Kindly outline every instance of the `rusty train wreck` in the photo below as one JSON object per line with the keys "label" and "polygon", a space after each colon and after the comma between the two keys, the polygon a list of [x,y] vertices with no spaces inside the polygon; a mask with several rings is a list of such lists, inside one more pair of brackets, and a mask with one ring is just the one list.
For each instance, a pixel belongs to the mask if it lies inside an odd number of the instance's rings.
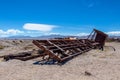
{"label": "rusty train wreck", "polygon": [[43,40],[33,40],[33,44],[35,44],[38,48],[39,46],[40,50],[38,50],[38,54],[35,54],[31,52],[27,52],[20,54],[16,54],[15,56],[15,54],[0,56],[2,57],[6,60],[13,59],[17,59],[25,61],[28,60],[39,57],[43,58],[42,59],[42,61],[52,61],[57,63],[61,63],[69,60],[76,56],[89,51],[92,49],[102,49],[103,51],[103,46],[105,45],[105,41],[108,35],[107,35],[104,33],[98,30],[94,29],[90,35],[89,35],[87,39],[59,39]]}

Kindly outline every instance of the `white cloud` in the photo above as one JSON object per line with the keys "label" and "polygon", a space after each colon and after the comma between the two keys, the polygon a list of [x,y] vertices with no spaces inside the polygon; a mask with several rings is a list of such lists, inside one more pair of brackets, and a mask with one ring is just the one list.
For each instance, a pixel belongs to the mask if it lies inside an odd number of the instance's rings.
{"label": "white cloud", "polygon": [[53,25],[41,24],[35,24],[31,23],[27,23],[25,24],[24,24],[23,28],[27,30],[34,30],[38,31],[47,32],[52,31],[52,29],[58,27],[58,26]]}
{"label": "white cloud", "polygon": [[107,32],[108,35],[116,36],[120,36],[120,31],[110,31],[112,32]]}
{"label": "white cloud", "polygon": [[24,33],[25,32],[15,29],[8,29],[7,31],[1,30],[0,31],[0,37],[6,37],[16,35]]}
{"label": "white cloud", "polygon": [[88,36],[90,34],[88,33],[81,33],[77,34],[77,36]]}

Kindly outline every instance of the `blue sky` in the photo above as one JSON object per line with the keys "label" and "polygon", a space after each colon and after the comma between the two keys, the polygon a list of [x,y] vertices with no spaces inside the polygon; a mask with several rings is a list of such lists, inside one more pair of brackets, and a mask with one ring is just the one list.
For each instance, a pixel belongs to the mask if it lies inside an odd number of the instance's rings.
{"label": "blue sky", "polygon": [[120,0],[0,0],[0,37],[4,37],[18,35],[35,36],[48,35],[53,34],[72,35],[76,35],[80,36],[82,35],[86,35],[91,32],[93,28],[95,28],[105,32],[110,35],[120,35]]}

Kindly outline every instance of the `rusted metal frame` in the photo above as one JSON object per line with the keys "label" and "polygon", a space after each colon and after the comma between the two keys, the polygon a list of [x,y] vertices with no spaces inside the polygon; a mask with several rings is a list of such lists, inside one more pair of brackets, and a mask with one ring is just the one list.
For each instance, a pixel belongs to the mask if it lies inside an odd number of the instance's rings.
{"label": "rusted metal frame", "polygon": [[37,40],[35,41],[39,42],[40,45],[48,46],[52,45],[48,43],[47,40]]}
{"label": "rusted metal frame", "polygon": [[105,39],[109,36],[108,35],[98,30],[94,29],[94,31],[95,31],[97,35],[96,34],[95,42],[98,42],[99,43],[99,47],[103,50],[105,48],[103,47],[105,43]]}
{"label": "rusted metal frame", "polygon": [[39,55],[34,55],[22,57],[18,57],[20,56],[14,58],[14,59],[18,59],[24,61],[25,61],[36,58],[46,56],[46,54],[37,54]]}
{"label": "rusted metal frame", "polygon": [[[89,48],[88,50],[86,46],[84,50],[82,50],[79,48],[81,47],[75,47],[71,50],[74,51],[73,54],[81,53],[81,54],[90,50]],[[75,49],[77,48],[80,50]]]}
{"label": "rusted metal frame", "polygon": [[80,47],[84,46],[82,47],[88,47],[90,49],[89,45],[78,40],[77,39],[78,43],[77,45],[82,45],[78,47]]}
{"label": "rusted metal frame", "polygon": [[32,51],[29,52],[25,52],[17,54],[13,54],[7,55],[2,56],[2,59],[3,57],[5,61],[6,59],[6,61],[12,59],[17,59],[25,61],[31,59],[37,58],[38,57],[46,55],[41,53],[42,54],[38,54],[34,55],[33,56]]}
{"label": "rusted metal frame", "polygon": [[92,42],[93,41],[96,33],[94,30],[92,37],[91,38]]}
{"label": "rusted metal frame", "polygon": [[96,33],[100,33],[100,34],[105,36],[108,37],[108,35],[98,30],[94,29],[94,30]]}
{"label": "rusted metal frame", "polygon": [[79,46],[79,44],[75,46],[69,46],[62,49],[67,49],[65,50],[70,49],[68,50],[73,49],[75,50],[75,48],[81,49],[79,51],[81,50],[83,52],[87,49],[83,49],[81,48],[86,48],[88,46],[84,46],[80,44]]}
{"label": "rusted metal frame", "polygon": [[[88,43],[87,41],[86,43],[87,39],[84,39],[85,43],[83,43],[79,40],[77,40],[81,43],[82,43],[83,46],[87,48],[92,49],[92,46],[94,46],[90,44],[92,44],[90,41],[88,45]],[[88,41],[89,41],[89,40],[88,39]]]}
{"label": "rusted metal frame", "polygon": [[68,43],[64,40],[60,40],[65,44],[66,44]]}
{"label": "rusted metal frame", "polygon": [[76,43],[69,44],[66,46],[75,46],[80,45],[78,46],[82,45],[80,46],[86,46],[82,43],[78,42],[77,41],[76,39]]}
{"label": "rusted metal frame", "polygon": [[[69,47],[67,48],[72,48],[70,49],[77,47],[75,46],[73,47]],[[76,54],[75,53],[75,52],[72,51],[72,53]],[[65,48],[66,48],[66,47],[65,46]],[[69,55],[68,54],[68,56],[69,56]]]}
{"label": "rusted metal frame", "polygon": [[70,42],[73,44],[78,44],[76,41],[78,40],[71,40]]}
{"label": "rusted metal frame", "polygon": [[83,51],[79,48],[75,48],[73,49],[79,52],[83,53],[85,51]]}
{"label": "rusted metal frame", "polygon": [[78,52],[78,53],[70,55],[66,57],[62,58],[61,62],[65,61],[66,60],[76,56],[82,53],[80,52]]}
{"label": "rusted metal frame", "polygon": [[[60,45],[57,45],[62,48],[63,47],[71,46],[75,46],[77,44],[64,44]],[[57,47],[54,46],[48,46],[48,49],[53,49]]]}
{"label": "rusted metal frame", "polygon": [[92,34],[94,31],[94,29],[90,34],[87,39],[89,39]]}
{"label": "rusted metal frame", "polygon": [[59,45],[64,44],[63,41],[59,40],[48,40],[51,42],[56,45]]}
{"label": "rusted metal frame", "polygon": [[[90,40],[87,40],[86,38],[85,43],[86,45],[91,48],[94,48],[94,46],[97,46],[94,43],[96,43],[96,42],[92,42]],[[93,45],[94,44],[94,45]]]}
{"label": "rusted metal frame", "polygon": [[83,43],[78,40],[76,40],[72,43],[75,45],[80,45],[85,46],[87,45]]}
{"label": "rusted metal frame", "polygon": [[91,48],[91,45],[87,43],[85,39],[84,38],[85,43],[82,43],[79,39],[79,43],[80,41],[82,45],[83,44],[85,46],[89,46],[87,47]]}
{"label": "rusted metal frame", "polygon": [[57,48],[63,52],[64,52],[64,50],[55,44],[48,40],[47,39],[48,43],[49,43]]}
{"label": "rusted metal frame", "polygon": [[[62,58],[59,60],[57,61],[61,62],[67,59],[75,56],[82,53],[83,52],[80,52],[76,53],[72,51],[72,53],[75,53],[66,57]],[[52,55],[53,60],[54,59],[54,55]],[[44,52],[46,53],[52,53],[50,52]],[[52,54],[48,54],[50,55]],[[41,48],[41,47],[40,46],[40,48]],[[74,48],[75,48],[75,47],[74,46]],[[49,50],[48,49],[48,51],[49,51]]]}
{"label": "rusted metal frame", "polygon": [[[56,52],[62,51],[59,53],[63,55],[62,53],[65,53],[65,50],[67,50],[71,51],[72,54],[64,57],[60,59],[63,59],[58,61],[62,61],[66,59],[77,55],[81,53],[89,51],[91,48],[92,50],[93,45],[94,47],[99,46],[99,43],[94,42],[89,40],[84,40],[84,42],[82,42],[78,40],[62,40],[64,41],[58,40],[59,41],[52,40],[54,41],[51,40],[52,43],[51,43],[48,41],[52,46],[53,44],[53,49],[48,50],[49,51],[55,51],[56,49]],[[95,33],[96,34],[95,32],[93,36],[92,34],[92,38],[95,37]],[[49,45],[47,45],[45,46],[49,49]],[[79,50],[76,49],[77,47],[78,49]],[[68,46],[63,46],[66,45]],[[68,45],[69,44],[71,45]],[[78,46],[79,45],[81,46]]]}
{"label": "rusted metal frame", "polygon": [[98,47],[100,43],[86,39],[85,38],[86,44],[87,46],[93,49],[96,48],[97,48],[97,45]]}
{"label": "rusted metal frame", "polygon": [[72,58],[85,52],[87,52],[87,50],[83,51],[79,50],[81,51],[76,52],[78,53],[72,51],[70,51],[74,53],[73,54],[66,57],[62,58],[61,62],[63,62],[68,59]]}
{"label": "rusted metal frame", "polygon": [[73,46],[76,45],[74,46],[79,45],[84,45],[84,46],[86,45],[78,40],[72,40],[70,41],[72,45],[69,46]]}
{"label": "rusted metal frame", "polygon": [[[48,41],[50,44],[57,48],[57,49],[49,49],[54,52],[56,51],[55,50],[58,50],[56,52],[58,53],[59,51],[59,55],[60,54],[64,56],[68,56],[69,55],[64,53],[66,52],[61,49],[63,48],[61,48],[55,44],[54,43],[54,42],[51,41]],[[55,42],[56,43],[58,44],[59,43],[60,45],[60,42],[59,42],[55,40],[54,39]],[[59,41],[60,41],[60,40],[59,39]],[[58,56],[58,55],[57,54],[57,56]]]}
{"label": "rusted metal frame", "polygon": [[75,40],[80,44],[86,46],[86,44],[84,44],[81,40],[80,42],[80,38],[79,40]]}
{"label": "rusted metal frame", "polygon": [[[86,52],[81,50],[81,48],[78,47],[80,47],[82,46],[81,43],[80,44],[75,44],[75,46],[67,47],[71,49],[68,49],[72,54],[67,57],[71,57],[71,55],[73,55],[73,54],[75,55],[76,54],[78,53],[81,54],[82,52]],[[79,52],[78,51],[76,52],[75,48],[79,48],[81,51]],[[86,46],[84,46],[85,48]],[[65,47],[66,48],[66,47]],[[71,50],[72,49],[72,50]]]}
{"label": "rusted metal frame", "polygon": [[60,53],[66,56],[67,56],[69,55],[65,54],[65,50],[64,50],[60,47],[48,40],[47,40],[50,44],[56,47],[56,48],[62,52]]}
{"label": "rusted metal frame", "polygon": [[[78,55],[82,53],[83,52],[80,52],[76,53],[76,52],[70,49],[68,55],[69,53],[69,56],[63,57],[62,57],[60,62],[64,62],[66,60]],[[71,53],[73,54],[70,54]]]}
{"label": "rusted metal frame", "polygon": [[[76,45],[78,46],[74,46],[69,50],[74,54],[75,54],[79,52],[82,52],[80,53],[85,52],[79,48],[82,46]],[[80,50],[75,49],[78,48]]]}
{"label": "rusted metal frame", "polygon": [[102,35],[98,34],[97,33],[96,42],[98,42],[102,45],[104,45],[105,41],[106,36],[105,38],[105,36],[101,37],[100,36]]}
{"label": "rusted metal frame", "polygon": [[3,59],[6,60],[6,61],[12,59],[14,59],[19,56],[19,57],[30,56],[31,54],[31,52],[26,52],[28,53],[23,52],[25,53],[20,54],[22,53],[16,54],[11,54],[2,56],[1,58],[5,58]]}
{"label": "rusted metal frame", "polygon": [[62,40],[58,41],[62,44],[68,44],[64,41]]}
{"label": "rusted metal frame", "polygon": [[50,57],[51,58],[52,58],[58,61],[60,61],[62,60],[51,51],[49,50],[44,46],[39,44],[39,42],[35,40],[33,40],[33,43],[37,46],[44,51],[44,54],[48,54]]}
{"label": "rusted metal frame", "polygon": [[83,45],[79,44],[77,44],[77,45],[64,47],[63,49],[70,49],[79,47],[83,47]]}
{"label": "rusted metal frame", "polygon": [[[82,45],[73,45],[75,46],[70,46],[62,47],[63,50],[74,49],[72,48],[77,48],[86,47]],[[59,49],[52,49],[53,52],[55,52],[59,51]],[[81,50],[82,50],[82,49],[81,48]]]}

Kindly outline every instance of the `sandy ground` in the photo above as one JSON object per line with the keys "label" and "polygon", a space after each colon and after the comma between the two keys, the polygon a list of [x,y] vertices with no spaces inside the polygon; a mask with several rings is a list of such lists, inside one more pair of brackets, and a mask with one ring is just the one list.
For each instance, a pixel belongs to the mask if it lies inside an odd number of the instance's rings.
{"label": "sandy ground", "polygon": [[[106,43],[107,46],[112,46],[116,48],[116,51],[113,51],[113,49],[109,47],[105,47],[105,49],[104,51],[96,50],[92,50],[88,52],[78,56],[71,60],[65,64],[61,66],[57,65],[34,65],[33,63],[39,59],[29,60],[29,61],[11,60],[7,61],[7,62],[0,60],[0,80],[120,80],[120,43],[112,42],[110,43]],[[15,41],[15,42],[11,40],[2,40],[1,39],[0,44],[4,46],[4,49],[0,49],[0,55],[9,54],[15,54],[19,52],[28,51],[32,50],[33,49],[37,49],[31,42],[30,40],[25,40],[21,42],[18,40]],[[86,75],[85,72],[87,72],[91,74],[92,75]]]}

